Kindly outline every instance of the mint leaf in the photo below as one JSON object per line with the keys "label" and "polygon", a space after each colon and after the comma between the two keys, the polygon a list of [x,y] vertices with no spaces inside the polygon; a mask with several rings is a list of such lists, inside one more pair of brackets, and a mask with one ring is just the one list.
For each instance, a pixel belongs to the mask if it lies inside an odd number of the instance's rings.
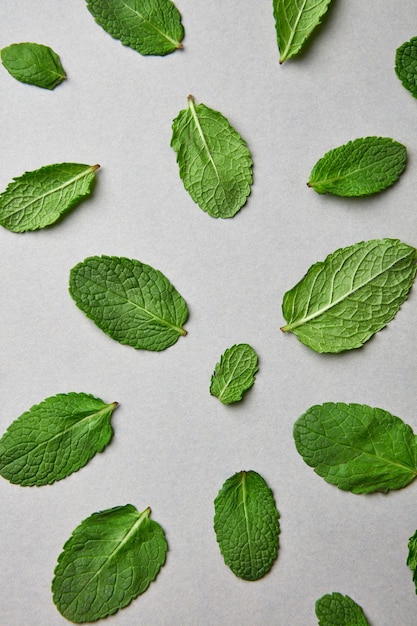
{"label": "mint leaf", "polygon": [[118,342],[138,348],[154,351],[164,350],[175,343],[181,335],[187,335],[182,327],[188,316],[188,310],[185,301],[163,274],[157,270],[134,259],[102,256],[88,258],[71,269],[69,291],[77,306],[107,334]]}
{"label": "mint leaf", "polygon": [[68,393],[50,397],[23,414],[12,423],[0,440],[0,474],[12,483],[24,486],[39,486],[55,482],[80,469],[98,452],[102,452],[112,438],[113,431],[110,422],[113,410],[117,407],[117,403],[106,404],[101,400],[85,393]]}
{"label": "mint leaf", "polygon": [[0,224],[8,230],[18,233],[40,229],[55,223],[59,218],[83,198],[90,194],[96,171],[100,166],[96,165],[91,166],[75,163],[64,163],[45,166],[37,170],[25,173],[12,181],[0,196]]}
{"label": "mint leaf", "polygon": [[319,626],[370,626],[361,607],[348,596],[344,596],[339,593],[335,592],[331,594],[325,595],[316,601],[315,609],[317,618],[319,619]]}
{"label": "mint leaf", "polygon": [[414,480],[417,474],[417,441],[412,429],[397,417],[384,410],[358,404],[330,403],[313,406],[296,421],[293,432],[296,447],[303,459],[320,477],[342,489],[357,493],[383,492],[404,487]]}
{"label": "mint leaf", "polygon": [[249,389],[254,383],[255,379],[255,375],[258,370],[258,358],[256,353],[250,345],[246,344],[239,344],[227,349],[221,357],[220,362],[216,364],[215,370],[211,379],[210,393],[214,396],[220,399],[223,404],[229,404],[235,402],[240,401],[245,391]]}
{"label": "mint leaf", "polygon": [[279,541],[279,518],[272,492],[262,477],[254,471],[241,471],[229,478],[224,484],[214,502],[215,509],[214,528],[219,547],[226,563],[236,576],[248,580],[257,580],[269,572],[277,557]]}
{"label": "mint leaf", "polygon": [[130,47],[143,55],[154,55],[163,56],[183,47],[181,43],[184,33],[180,14],[171,0],[87,0],[87,8],[100,26],[114,38],[120,40],[122,44]]}
{"label": "mint leaf", "polygon": [[389,138],[375,137],[368,137],[357,139],[327,152],[315,165],[310,175],[308,185],[321,194],[330,193],[334,195],[348,197],[370,195],[384,190],[396,182],[405,168],[407,159],[407,152],[405,146]]}
{"label": "mint leaf", "polygon": [[151,511],[149,507],[140,514],[134,506],[128,504],[92,514],[75,529],[59,557],[52,584],[53,600],[61,614],[66,618],[76,623],[91,622],[115,613],[145,591],[156,577],[166,558],[167,546],[164,532],[160,525],[149,518]]}
{"label": "mint leaf", "polygon": [[280,54],[280,64],[297,54],[301,49],[305,42],[312,32],[320,22],[322,17],[327,11],[331,0],[286,0],[273,0],[273,7],[276,24],[277,41]]}
{"label": "mint leaf", "polygon": [[409,42],[406,42],[399,47],[396,52],[395,63],[395,72],[405,88],[417,99],[417,37],[413,37]]}
{"label": "mint leaf", "polygon": [[52,90],[67,77],[58,56],[50,47],[40,44],[27,42],[23,43],[13,44],[4,48],[0,52],[1,60],[5,68],[14,78],[23,83],[31,84],[46,89]]}
{"label": "mint leaf", "polygon": [[407,560],[407,564],[413,572],[413,581],[415,584],[417,594],[417,529],[415,533],[410,539],[408,546],[409,551]]}
{"label": "mint leaf", "polygon": [[171,145],[177,153],[177,161],[179,165],[179,172],[185,188],[203,211],[216,218],[229,218],[234,216],[246,202],[252,182],[252,159],[245,142],[222,114],[202,104],[196,105],[193,96],[188,96],[188,109],[180,111],[172,126],[173,131]]}
{"label": "mint leaf", "polygon": [[395,315],[407,297],[413,283],[416,271],[417,250],[393,238],[363,242],[338,250],[331,254],[322,262],[314,264],[300,282],[284,295],[282,308],[284,317],[288,323],[281,329],[285,332],[292,331],[301,342],[318,352],[339,352],[360,347],[378,331],[385,327]]}

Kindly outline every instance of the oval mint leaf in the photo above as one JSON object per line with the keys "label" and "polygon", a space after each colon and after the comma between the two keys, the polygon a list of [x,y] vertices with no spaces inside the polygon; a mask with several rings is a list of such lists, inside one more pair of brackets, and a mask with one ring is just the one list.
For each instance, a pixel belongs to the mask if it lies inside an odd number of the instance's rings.
{"label": "oval mint leaf", "polygon": [[8,230],[18,233],[40,229],[55,223],[58,219],[83,198],[90,194],[96,171],[100,166],[96,165],[91,166],[77,163],[64,163],[45,166],[37,170],[25,173],[12,181],[0,196],[0,224]]}
{"label": "oval mint leaf", "polygon": [[229,404],[235,402],[240,401],[245,391],[249,389],[254,383],[255,379],[255,375],[258,370],[258,358],[256,353],[250,345],[246,344],[239,344],[227,349],[221,357],[220,362],[216,364],[215,370],[211,379],[210,393],[214,396],[220,399],[223,404]]}
{"label": "oval mint leaf", "polygon": [[118,403],[106,404],[101,400],[85,393],[68,393],[50,397],[23,414],[12,423],[0,440],[0,474],[12,483],[24,486],[39,486],[52,483],[65,477],[81,468],[98,452],[102,452],[112,438],[111,416]]}
{"label": "oval mint leaf", "polygon": [[82,522],[73,532],[59,556],[52,585],[53,600],[61,614],[66,618],[76,623],[91,622],[115,613],[145,591],[156,577],[166,560],[167,544],[164,532],[160,525],[150,519],[150,507],[140,514],[134,506],[127,504],[93,514]]}
{"label": "oval mint leaf", "polygon": [[122,344],[127,344],[135,348],[156,351],[164,350],[175,343],[180,336],[187,335],[182,327],[188,316],[188,310],[185,301],[165,276],[159,271],[134,259],[102,256],[88,258],[71,269],[69,291],[77,306],[107,334]]}
{"label": "oval mint leaf", "polygon": [[408,550],[409,550],[407,559],[407,563],[408,567],[412,570],[413,574],[413,581],[415,584],[417,594],[417,529],[414,535],[410,539],[408,545]]}
{"label": "oval mint leaf", "polygon": [[298,337],[301,342],[318,352],[339,352],[360,347],[378,331],[385,327],[395,315],[407,297],[413,283],[416,271],[416,249],[394,239],[364,241],[338,250],[331,254],[323,261],[312,266],[302,280],[284,295],[282,310],[288,324],[281,328],[284,332],[291,331]]}
{"label": "oval mint leaf", "polygon": [[87,8],[100,26],[114,38],[120,40],[122,44],[130,47],[143,55],[154,55],[163,56],[183,47],[181,43],[184,36],[184,32],[179,11],[171,0],[87,0]]}
{"label": "oval mint leaf", "polygon": [[252,183],[252,159],[245,142],[222,114],[202,104],[196,105],[193,96],[188,96],[188,109],[180,111],[172,126],[173,131],[171,145],[177,154],[177,161],[179,165],[179,172],[185,188],[203,211],[216,218],[229,218],[234,216],[246,202]]}
{"label": "oval mint leaf", "polygon": [[241,471],[229,478],[224,484],[214,502],[215,511],[214,522],[214,528],[218,544],[225,561],[235,575],[246,580],[257,580],[269,572],[278,554],[279,538],[279,516],[271,489],[267,485],[264,479],[254,471]]}
{"label": "oval mint leaf", "polygon": [[334,593],[325,595],[316,601],[315,608],[316,615],[319,620],[319,626],[370,626],[361,607],[347,595],[345,596],[337,592],[332,592]]}
{"label": "oval mint leaf", "polygon": [[11,44],[0,51],[1,60],[5,68],[14,78],[23,83],[31,84],[46,89],[52,90],[66,78],[66,74],[63,68],[58,55],[49,47],[41,44],[27,42],[25,43]]}
{"label": "oval mint leaf", "polygon": [[276,25],[277,42],[280,54],[280,64],[297,54],[313,31],[320,23],[323,16],[327,11],[331,0],[304,0],[300,3],[299,0],[273,0],[273,8]]}
{"label": "oval mint leaf", "polygon": [[395,70],[398,77],[401,81],[404,87],[417,99],[417,37],[413,37],[409,42],[406,42],[399,47],[396,52],[395,63]]}
{"label": "oval mint leaf", "polygon": [[404,487],[414,480],[417,474],[417,448],[416,437],[410,427],[397,417],[384,410],[359,404],[326,403],[312,407],[295,422],[293,433],[296,448],[307,464],[312,467],[316,473],[327,481],[343,490],[347,490],[357,494],[379,491],[385,492]]}
{"label": "oval mint leaf", "polygon": [[310,175],[308,185],[321,194],[329,193],[335,195],[348,197],[370,195],[384,190],[396,182],[405,168],[407,159],[407,152],[405,146],[389,138],[375,137],[367,137],[357,139],[337,148],[330,150],[316,163]]}

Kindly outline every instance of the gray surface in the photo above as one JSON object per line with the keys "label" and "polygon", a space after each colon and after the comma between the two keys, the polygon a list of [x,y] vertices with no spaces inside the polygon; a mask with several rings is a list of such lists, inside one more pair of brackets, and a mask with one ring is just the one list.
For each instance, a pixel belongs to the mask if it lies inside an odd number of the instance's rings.
{"label": "gray surface", "polygon": [[[327,401],[361,402],[390,410],[416,429],[416,290],[390,325],[361,350],[337,356],[319,356],[280,331],[282,296],[312,264],[339,247],[370,238],[396,237],[416,246],[417,103],[393,74],[395,48],[417,34],[417,7],[414,0],[338,0],[302,56],[279,67],[271,0],[212,2],[177,0],[186,31],[184,50],[163,58],[145,58],[114,40],[95,24],[82,0],[2,0],[0,47],[19,40],[48,44],[58,52],[69,78],[52,93],[19,83],[0,67],[1,190],[13,177],[46,164],[67,161],[102,164],[94,195],[52,229],[19,235],[1,229],[1,433],[23,410],[58,392],[85,391],[121,404],[113,418],[115,437],[109,448],[77,473],[48,488],[21,488],[0,480],[1,623],[7,626],[53,626],[67,623],[51,603],[50,584],[57,556],[74,527],[92,512],[129,502],[141,509],[151,505],[154,518],[165,528],[170,549],[166,565],[146,593],[107,622],[115,626],[244,625],[314,626],[314,600],[334,590],[350,595],[364,608],[372,626],[414,626],[417,604],[411,573],[405,565],[408,539],[417,528],[417,483],[390,495],[355,496],[324,483],[298,456],[292,440],[292,422],[312,404]],[[69,268],[93,253],[134,257],[163,271],[185,298],[190,308],[188,335],[162,354],[137,351],[110,340],[75,307],[67,292]],[[191,92],[199,102],[221,111],[247,140],[254,159],[255,184],[246,207],[232,220],[215,220],[200,211],[183,188],[170,144],[171,123]],[[281,516],[280,555],[270,574],[254,584],[238,580],[223,563],[212,531],[213,500],[225,479],[242,468],[261,472],[273,490]],[[392,136],[409,148],[409,166],[398,184],[374,198],[352,201],[317,195],[304,184],[315,161],[328,149],[365,135]],[[237,342],[249,342],[261,357],[256,384],[241,405],[226,408],[207,393],[211,372],[223,349]]]}

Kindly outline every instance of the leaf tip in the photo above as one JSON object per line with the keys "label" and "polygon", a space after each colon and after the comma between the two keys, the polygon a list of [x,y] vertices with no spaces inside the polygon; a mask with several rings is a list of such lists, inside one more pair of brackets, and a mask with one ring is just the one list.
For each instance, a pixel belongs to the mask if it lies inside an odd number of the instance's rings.
{"label": "leaf tip", "polygon": [[97,171],[101,166],[98,164],[94,164],[96,165],[91,166],[92,171]]}
{"label": "leaf tip", "polygon": [[184,45],[180,42],[178,42],[176,47],[178,48],[176,49],[184,49]]}

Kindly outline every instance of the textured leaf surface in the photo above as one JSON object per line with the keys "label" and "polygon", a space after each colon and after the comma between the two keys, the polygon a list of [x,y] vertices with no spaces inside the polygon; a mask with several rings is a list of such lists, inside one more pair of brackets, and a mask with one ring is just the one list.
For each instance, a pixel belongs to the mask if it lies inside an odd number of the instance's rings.
{"label": "textured leaf surface", "polygon": [[30,84],[47,89],[52,90],[66,78],[66,74],[58,56],[51,48],[41,44],[27,42],[23,43],[13,44],[0,50],[1,61],[8,72],[16,79],[21,82]]}
{"label": "textured leaf surface", "polygon": [[68,393],[48,398],[24,413],[11,424],[0,440],[0,474],[10,482],[24,486],[39,486],[52,483],[65,477],[81,468],[98,452],[102,452],[112,437],[111,416],[118,403],[106,404],[101,400],[85,393]]}
{"label": "textured leaf surface", "polygon": [[181,42],[184,35],[180,14],[171,0],[87,0],[87,8],[93,16],[98,24],[114,38],[120,40],[122,44],[130,47],[143,55],[155,55],[162,56],[173,52],[177,49],[182,47]]}
{"label": "textured leaf surface", "polygon": [[62,615],[73,622],[91,622],[115,613],[145,591],[156,577],[166,558],[167,544],[163,529],[157,523],[150,519],[150,507],[140,514],[134,506],[128,504],[92,514],[75,529],[59,557],[52,584],[53,600]]}
{"label": "textured leaf surface", "polygon": [[301,342],[318,352],[337,352],[360,347],[378,331],[385,327],[395,315],[406,298],[413,283],[416,271],[416,258],[417,250],[395,239],[382,239],[359,243],[336,251],[328,256],[325,260],[312,266],[302,280],[283,296],[283,315],[288,323],[281,330],[294,332]]}
{"label": "textured leaf surface", "polygon": [[410,41],[405,43],[397,49],[395,61],[395,70],[398,77],[401,81],[404,87],[417,99],[417,37],[413,37]]}
{"label": "textured leaf surface", "polygon": [[340,593],[334,592],[334,593],[326,595],[316,601],[315,609],[317,618],[319,619],[319,626],[368,626],[368,622],[361,607],[348,596],[344,596]]}
{"label": "textured leaf surface", "polygon": [[227,480],[218,494],[214,503],[215,508],[214,527],[218,543],[225,562],[236,576],[248,580],[256,580],[268,573],[277,557],[279,541],[279,516],[275,503],[272,492],[262,477],[254,471],[242,471],[234,475]]}
{"label": "textured leaf surface", "polygon": [[134,259],[102,256],[88,258],[71,269],[69,292],[79,308],[100,328],[111,337],[121,343],[148,350],[160,351],[174,344],[186,332],[182,327],[188,316],[187,304],[166,277],[159,271]]}
{"label": "textured leaf surface", "polygon": [[369,195],[382,191],[396,182],[406,166],[407,154],[405,146],[389,138],[377,137],[366,137],[357,139],[337,148],[330,150],[317,162],[311,173],[308,185],[321,194],[330,193],[334,195],[351,197]]}
{"label": "textured leaf surface", "polygon": [[408,553],[407,564],[413,573],[413,580],[415,584],[417,594],[417,529],[415,533],[410,539],[408,546],[409,551]]}
{"label": "textured leaf surface", "polygon": [[15,232],[21,232],[37,230],[53,224],[66,212],[86,196],[90,194],[96,171],[100,165],[89,166],[75,163],[64,163],[45,166],[37,170],[26,173],[12,181],[0,196],[0,224],[9,230]]}
{"label": "textured leaf surface", "polygon": [[331,0],[273,0],[273,6],[276,25],[277,39],[281,63],[297,54],[301,49],[307,39],[320,22],[323,16],[327,11]]}
{"label": "textured leaf surface", "polygon": [[240,401],[245,391],[249,389],[254,383],[255,379],[255,375],[258,370],[258,358],[256,353],[250,345],[246,344],[239,344],[227,349],[221,357],[220,362],[216,364],[215,370],[211,379],[210,393],[214,396],[220,399],[222,403],[227,404]]}
{"label": "textured leaf surface", "polygon": [[216,218],[229,218],[234,216],[246,202],[252,183],[252,159],[245,142],[222,114],[202,104],[196,105],[193,97],[189,96],[187,109],[181,111],[173,123],[173,131],[171,145],[176,152],[180,175],[186,189],[203,211]]}
{"label": "textured leaf surface", "polygon": [[314,468],[314,471],[328,482],[353,493],[366,493],[399,489],[413,481],[417,474],[417,448],[416,437],[410,427],[397,417],[381,409],[358,404],[326,403],[312,407],[297,420],[294,426],[294,439],[298,451],[308,465]]}

